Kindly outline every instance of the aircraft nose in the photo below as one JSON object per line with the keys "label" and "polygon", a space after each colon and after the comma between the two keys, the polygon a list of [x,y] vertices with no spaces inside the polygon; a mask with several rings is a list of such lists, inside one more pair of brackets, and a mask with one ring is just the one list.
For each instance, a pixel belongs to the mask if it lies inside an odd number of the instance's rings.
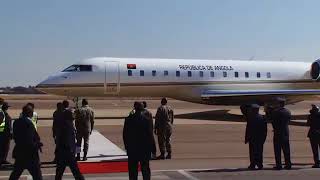
{"label": "aircraft nose", "polygon": [[41,91],[45,92],[45,89],[52,87],[54,81],[52,77],[48,77],[48,78],[41,82],[37,85],[36,84],[36,89],[40,90]]}
{"label": "aircraft nose", "polygon": [[62,84],[64,82],[62,81],[69,78],[65,75],[58,74],[56,75],[50,76],[46,79],[38,84],[36,87],[38,89],[42,91],[44,91],[46,89],[58,86]]}

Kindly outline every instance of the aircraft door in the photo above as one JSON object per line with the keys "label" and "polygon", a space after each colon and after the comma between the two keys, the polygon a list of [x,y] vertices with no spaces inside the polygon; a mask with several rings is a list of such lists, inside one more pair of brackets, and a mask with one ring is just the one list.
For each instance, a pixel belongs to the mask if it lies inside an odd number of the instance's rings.
{"label": "aircraft door", "polygon": [[119,94],[120,90],[120,77],[119,62],[115,61],[105,61],[105,75],[104,92],[106,94]]}

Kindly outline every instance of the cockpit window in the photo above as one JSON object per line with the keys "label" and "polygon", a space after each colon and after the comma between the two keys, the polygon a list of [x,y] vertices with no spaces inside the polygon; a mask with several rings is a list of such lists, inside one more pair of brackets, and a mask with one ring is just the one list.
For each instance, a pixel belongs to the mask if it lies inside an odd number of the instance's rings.
{"label": "cockpit window", "polygon": [[91,72],[92,70],[92,65],[73,65],[69,67],[62,71],[65,72]]}

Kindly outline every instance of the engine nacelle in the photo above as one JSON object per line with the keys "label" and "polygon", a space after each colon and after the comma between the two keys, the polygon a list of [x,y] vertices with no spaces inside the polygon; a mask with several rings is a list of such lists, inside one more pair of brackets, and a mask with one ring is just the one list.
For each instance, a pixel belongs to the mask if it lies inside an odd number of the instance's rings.
{"label": "engine nacelle", "polygon": [[320,81],[320,59],[317,59],[316,61],[312,63],[311,68],[310,74],[312,79],[315,80]]}

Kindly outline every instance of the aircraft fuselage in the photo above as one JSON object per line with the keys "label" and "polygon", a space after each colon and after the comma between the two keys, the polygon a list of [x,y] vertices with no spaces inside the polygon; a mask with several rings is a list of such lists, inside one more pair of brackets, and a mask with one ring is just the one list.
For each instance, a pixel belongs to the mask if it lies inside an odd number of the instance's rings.
{"label": "aircraft fuselage", "polygon": [[320,93],[320,87],[317,81],[311,77],[310,73],[311,69],[311,63],[303,62],[248,61],[226,60],[195,60],[173,59],[149,59],[127,58],[94,58],[85,60],[75,64],[40,83],[37,88],[47,93],[72,97],[106,97],[110,96],[127,97],[168,97],[180,100],[198,103],[229,105],[236,105],[244,103],[247,101],[264,102],[275,96],[285,96],[291,103],[304,100]]}

